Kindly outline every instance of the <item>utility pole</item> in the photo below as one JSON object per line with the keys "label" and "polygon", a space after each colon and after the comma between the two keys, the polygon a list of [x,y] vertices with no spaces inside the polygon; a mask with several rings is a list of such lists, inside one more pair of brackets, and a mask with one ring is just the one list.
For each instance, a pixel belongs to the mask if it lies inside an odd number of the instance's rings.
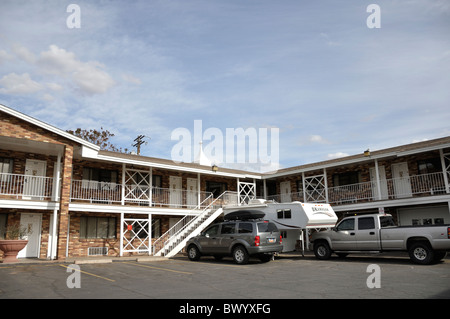
{"label": "utility pole", "polygon": [[131,146],[136,147],[137,147],[137,155],[140,155],[140,148],[142,144],[148,145],[147,144],[149,143],[145,141],[142,139],[146,136],[144,135],[140,135],[135,139],[134,140],[135,143]]}

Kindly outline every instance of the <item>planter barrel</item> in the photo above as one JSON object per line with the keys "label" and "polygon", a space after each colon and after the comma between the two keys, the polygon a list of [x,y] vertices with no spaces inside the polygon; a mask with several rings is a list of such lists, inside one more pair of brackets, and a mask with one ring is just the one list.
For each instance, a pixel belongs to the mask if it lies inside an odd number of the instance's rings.
{"label": "planter barrel", "polygon": [[0,240],[0,248],[4,253],[3,259],[3,263],[16,262],[18,261],[17,256],[18,253],[27,245],[28,241],[29,240]]}

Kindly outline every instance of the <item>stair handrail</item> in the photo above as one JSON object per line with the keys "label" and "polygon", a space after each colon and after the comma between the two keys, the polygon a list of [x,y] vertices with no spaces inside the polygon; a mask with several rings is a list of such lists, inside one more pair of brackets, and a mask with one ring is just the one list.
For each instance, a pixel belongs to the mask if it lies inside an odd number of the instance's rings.
{"label": "stair handrail", "polygon": [[[189,214],[184,217],[167,231],[161,236],[153,243],[153,252],[154,254],[158,252],[165,247],[168,242],[174,238],[180,233],[190,226],[194,221],[199,219],[206,215],[218,200],[223,198],[227,194],[233,194],[237,196],[237,192],[225,191],[212,201],[205,207],[203,209],[198,215],[194,216],[191,214]],[[201,208],[202,204],[204,203],[212,197],[212,194],[206,198],[203,202],[196,206],[196,208],[191,211],[191,213]],[[176,230],[176,228],[180,223],[184,223],[184,221],[192,217],[194,217],[186,222],[180,229]],[[156,247],[158,241],[162,241],[162,240],[166,239],[159,249]],[[175,233],[171,230],[175,229]],[[171,235],[167,238],[166,240],[167,235]],[[172,233],[172,235],[169,234]]]}

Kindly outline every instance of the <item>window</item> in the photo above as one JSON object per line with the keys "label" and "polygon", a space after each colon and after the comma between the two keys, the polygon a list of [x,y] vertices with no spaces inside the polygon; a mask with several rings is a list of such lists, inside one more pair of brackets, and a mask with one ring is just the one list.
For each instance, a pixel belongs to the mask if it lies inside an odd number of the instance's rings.
{"label": "window", "polygon": [[[4,173],[7,174],[11,174],[13,171],[13,159],[0,157],[0,174]],[[10,181],[11,176],[5,175],[1,175],[0,182],[10,182],[11,180]]]}
{"label": "window", "polygon": [[390,227],[395,227],[396,225],[392,217],[390,216],[380,216],[380,220],[381,228]]}
{"label": "window", "polygon": [[218,234],[219,225],[216,225],[212,226],[205,231],[204,234],[206,237],[215,236]]}
{"label": "window", "polygon": [[157,218],[153,218],[155,219],[152,219],[152,238],[157,238],[161,236],[161,219]]}
{"label": "window", "polygon": [[[83,181],[101,182],[110,183],[117,183],[117,179],[118,175],[117,171],[113,170],[102,169],[94,168],[83,168],[83,175],[82,177]],[[87,187],[88,183],[83,183],[83,187]],[[91,184],[91,189],[93,185],[94,184]]]}
{"label": "window", "polygon": [[209,192],[213,193],[213,196],[216,198],[220,195],[227,190],[227,183],[215,182],[207,181],[206,184],[206,191]]}
{"label": "window", "polygon": [[6,230],[7,216],[9,215],[5,214],[0,214],[0,239],[4,239],[6,235]]}
{"label": "window", "polygon": [[82,216],[80,219],[80,239],[92,239],[115,238],[116,236],[116,217],[92,217]]}
{"label": "window", "polygon": [[268,232],[277,232],[278,230],[278,229],[275,224],[268,222],[259,222],[261,223],[257,223],[258,232],[263,232],[261,233]]}
{"label": "window", "polygon": [[277,218],[280,219],[291,219],[291,209],[286,209],[282,210],[277,210]]}
{"label": "window", "polygon": [[444,224],[444,218],[435,218],[434,220],[434,224]]}
{"label": "window", "polygon": [[337,227],[338,232],[339,231],[354,230],[354,226],[355,222],[354,218],[350,218],[352,219],[347,219],[342,221]]}
{"label": "window", "polygon": [[422,160],[418,161],[418,173],[421,174],[427,174],[439,172],[443,172],[442,171],[441,161],[440,158],[431,158],[433,159]]}
{"label": "window", "polygon": [[152,186],[155,187],[161,188],[162,186],[162,176],[160,175],[153,175],[152,178]]}
{"label": "window", "polygon": [[333,175],[333,186],[342,186],[347,185],[356,184],[361,182],[361,172],[357,171],[355,172],[347,172]]}
{"label": "window", "polygon": [[360,230],[373,229],[375,228],[375,224],[374,219],[373,217],[366,217],[362,218],[359,218],[358,221],[358,229]]}
{"label": "window", "polygon": [[221,234],[234,234],[235,232],[235,224],[233,223],[231,224],[222,224]]}
{"label": "window", "polygon": [[12,173],[13,169],[13,159],[0,157],[0,173]]}
{"label": "window", "polygon": [[238,233],[252,233],[253,231],[253,227],[252,223],[239,223],[238,226]]}

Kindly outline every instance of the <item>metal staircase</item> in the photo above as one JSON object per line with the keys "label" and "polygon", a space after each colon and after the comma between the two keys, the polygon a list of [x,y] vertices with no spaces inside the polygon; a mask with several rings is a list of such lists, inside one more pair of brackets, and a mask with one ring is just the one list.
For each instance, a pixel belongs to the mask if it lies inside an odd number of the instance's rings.
{"label": "metal staircase", "polygon": [[226,191],[216,198],[212,198],[212,195],[207,198],[194,209],[154,242],[153,247],[154,256],[159,256],[172,257],[181,251],[184,247],[187,241],[191,238],[198,235],[219,216],[223,211],[222,206],[229,204],[236,204],[238,198],[236,192]]}

